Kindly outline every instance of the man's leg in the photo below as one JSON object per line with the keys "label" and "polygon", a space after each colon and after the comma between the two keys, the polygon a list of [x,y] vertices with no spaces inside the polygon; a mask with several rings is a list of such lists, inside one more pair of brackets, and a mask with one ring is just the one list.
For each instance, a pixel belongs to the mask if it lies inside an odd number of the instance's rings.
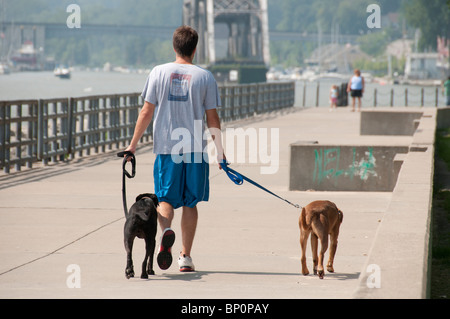
{"label": "man's leg", "polygon": [[192,208],[184,205],[183,209],[181,221],[182,237],[182,250],[179,257],[178,262],[180,272],[190,272],[195,271],[195,267],[190,256],[196,230],[198,217],[198,212],[196,206]]}
{"label": "man's leg", "polygon": [[171,223],[173,219],[174,214],[174,210],[172,205],[166,202],[160,202],[158,210],[158,219],[162,232],[159,250],[157,257],[157,262],[160,268],[164,270],[168,269],[172,263],[172,258],[171,249],[173,244],[175,240],[175,233],[170,229]]}
{"label": "man's leg", "polygon": [[182,249],[181,254],[183,255],[190,256],[196,230],[198,218],[198,211],[196,206],[192,208],[185,206],[183,208],[181,223],[182,237]]}
{"label": "man's leg", "polygon": [[167,228],[170,228],[174,215],[174,210],[172,205],[166,202],[161,202],[159,203],[158,214],[158,221],[162,231],[163,231]]}
{"label": "man's leg", "polygon": [[182,242],[182,248],[178,262],[181,272],[195,271],[195,268],[191,258],[191,251],[197,227],[198,216],[197,203],[201,201],[207,201],[209,197],[209,164],[207,161],[207,155],[200,153],[192,153],[190,163],[186,164],[186,182],[184,192],[184,202],[181,220]]}

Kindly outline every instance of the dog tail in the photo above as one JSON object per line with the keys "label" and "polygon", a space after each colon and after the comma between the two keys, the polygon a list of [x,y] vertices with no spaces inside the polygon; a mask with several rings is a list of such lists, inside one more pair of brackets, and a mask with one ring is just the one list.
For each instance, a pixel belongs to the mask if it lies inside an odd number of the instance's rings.
{"label": "dog tail", "polygon": [[343,219],[343,213],[339,208],[338,211],[338,217],[339,223],[342,223]]}
{"label": "dog tail", "polygon": [[303,207],[301,211],[300,217],[299,220],[299,226],[302,227],[302,225],[306,226],[306,211],[304,207]]}
{"label": "dog tail", "polygon": [[316,218],[318,214],[313,210],[310,214],[306,214],[306,210],[303,206],[300,216],[300,218],[299,223],[307,227],[311,226],[311,224],[314,218]]}

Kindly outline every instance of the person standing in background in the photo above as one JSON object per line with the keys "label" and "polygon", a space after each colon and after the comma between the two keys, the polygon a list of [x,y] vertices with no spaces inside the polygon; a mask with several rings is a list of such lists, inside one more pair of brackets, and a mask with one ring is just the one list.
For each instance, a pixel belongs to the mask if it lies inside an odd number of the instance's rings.
{"label": "person standing in background", "polygon": [[445,94],[446,98],[446,106],[450,106],[450,75],[445,82],[443,84],[443,93]]}
{"label": "person standing in background", "polygon": [[337,107],[338,93],[338,88],[336,85],[332,85],[330,92],[330,112]]}
{"label": "person standing in background", "polygon": [[354,75],[350,80],[347,87],[347,92],[351,92],[352,102],[352,110],[350,111],[354,112],[355,110],[355,99],[358,98],[358,111],[360,111],[361,107],[361,99],[363,95],[364,91],[365,84],[364,79],[361,75],[361,73],[359,69],[355,69],[354,71]]}

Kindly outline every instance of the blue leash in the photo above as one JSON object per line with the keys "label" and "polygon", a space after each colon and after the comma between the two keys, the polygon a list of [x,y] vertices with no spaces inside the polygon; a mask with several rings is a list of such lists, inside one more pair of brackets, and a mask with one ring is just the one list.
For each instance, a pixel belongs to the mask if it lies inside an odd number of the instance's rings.
{"label": "blue leash", "polygon": [[224,159],[220,164],[221,168],[225,171],[228,176],[236,185],[240,185],[243,184],[244,180],[263,190],[276,197],[299,209],[302,207],[298,204],[294,204],[287,200],[281,197],[274,193],[257,183],[245,176],[236,171],[235,170],[228,167],[229,163],[227,163]]}

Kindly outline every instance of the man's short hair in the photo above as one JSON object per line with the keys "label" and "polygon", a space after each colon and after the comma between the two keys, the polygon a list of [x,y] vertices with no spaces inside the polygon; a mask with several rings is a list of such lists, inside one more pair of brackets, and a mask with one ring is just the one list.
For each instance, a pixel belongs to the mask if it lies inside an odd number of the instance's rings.
{"label": "man's short hair", "polygon": [[181,26],[174,31],[173,38],[173,45],[174,49],[180,56],[185,57],[191,57],[197,45],[198,41],[198,34],[196,30],[189,26]]}

